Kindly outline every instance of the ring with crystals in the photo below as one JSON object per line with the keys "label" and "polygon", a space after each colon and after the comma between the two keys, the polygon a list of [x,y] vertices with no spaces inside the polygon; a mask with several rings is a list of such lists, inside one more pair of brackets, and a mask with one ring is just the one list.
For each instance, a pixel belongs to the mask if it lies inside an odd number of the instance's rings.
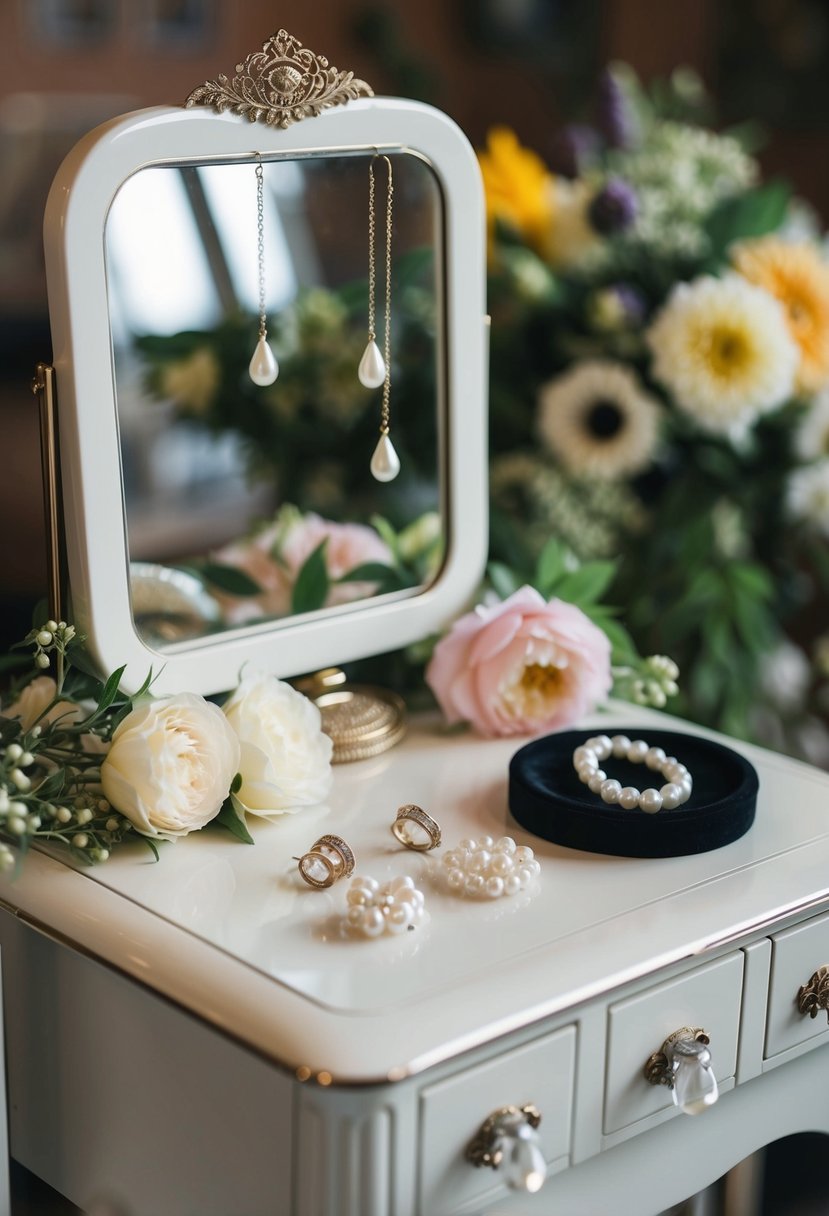
{"label": "ring with crystals", "polygon": [[[598,794],[605,803],[631,810],[638,808],[647,814],[676,809],[690,798],[693,787],[693,779],[688,769],[674,756],[668,756],[662,748],[650,746],[644,739],[633,740],[622,734],[613,736],[601,735],[589,738],[573,752],[573,765],[580,780],[592,792]],[[666,782],[659,788],[647,788],[641,791],[636,786],[622,786],[621,782],[609,777],[600,764],[611,757],[642,765],[650,771],[661,773]]]}
{"label": "ring with crystals", "polygon": [[428,851],[439,846],[441,842],[441,829],[436,821],[420,807],[414,804],[405,804],[398,809],[395,821],[391,825],[391,830],[398,842],[407,848],[417,851]]}
{"label": "ring with crystals", "polygon": [[297,862],[300,875],[307,884],[316,889],[323,889],[329,887],[340,878],[351,875],[355,867],[355,856],[347,842],[338,836],[328,834],[320,837],[302,857],[294,858]]}

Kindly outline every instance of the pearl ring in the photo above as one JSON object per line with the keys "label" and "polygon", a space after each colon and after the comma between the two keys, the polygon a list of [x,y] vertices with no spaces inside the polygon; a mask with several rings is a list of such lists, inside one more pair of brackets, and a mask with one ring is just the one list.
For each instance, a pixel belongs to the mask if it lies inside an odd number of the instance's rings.
{"label": "pearl ring", "polygon": [[441,842],[441,829],[437,822],[426,812],[416,804],[405,804],[398,809],[395,821],[391,824],[391,830],[397,840],[407,848],[417,851],[428,851],[439,846]]}
{"label": "pearl ring", "polygon": [[[617,804],[626,809],[638,808],[648,814],[675,809],[688,800],[692,792],[693,782],[690,772],[675,756],[668,756],[661,747],[652,747],[642,739],[631,741],[626,735],[600,735],[588,739],[573,751],[573,764],[581,782],[587,785],[590,791],[599,795],[604,802],[611,805]],[[610,779],[599,763],[612,757],[622,759],[634,764],[643,764],[647,769],[661,774],[667,783],[658,788],[647,788],[641,791],[634,786],[622,786],[618,780]]]}

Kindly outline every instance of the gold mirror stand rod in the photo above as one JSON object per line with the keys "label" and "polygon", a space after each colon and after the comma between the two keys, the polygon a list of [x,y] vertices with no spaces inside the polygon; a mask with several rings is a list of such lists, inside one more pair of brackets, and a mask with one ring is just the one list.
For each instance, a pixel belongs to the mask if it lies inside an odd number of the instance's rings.
{"label": "gold mirror stand rod", "polygon": [[40,438],[44,510],[48,571],[48,608],[51,619],[58,621],[63,620],[63,537],[61,525],[61,502],[57,428],[57,403],[54,366],[39,361],[31,388],[39,400]]}

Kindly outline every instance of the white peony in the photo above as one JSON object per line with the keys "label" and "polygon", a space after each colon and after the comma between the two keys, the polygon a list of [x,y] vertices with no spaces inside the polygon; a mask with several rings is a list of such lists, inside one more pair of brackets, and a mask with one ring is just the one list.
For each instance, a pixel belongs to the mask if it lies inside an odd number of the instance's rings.
{"label": "white peony", "polygon": [[678,406],[703,429],[739,440],[760,415],[781,406],[793,393],[799,354],[789,334],[781,306],[769,293],[732,274],[719,279],[704,275],[689,283],[677,284],[646,335],[653,354],[653,377],[671,392]]}
{"label": "white peony", "polygon": [[240,768],[242,783],[234,798],[245,811],[267,818],[319,803],[328,795],[332,779],[331,768],[332,740],[322,732],[319,709],[310,700],[287,684],[263,672],[248,672],[224,706],[224,711],[241,744]]}
{"label": "white peony", "polygon": [[186,693],[139,704],[119,725],[113,735],[110,749],[101,767],[101,782],[104,794],[114,808],[127,817],[141,834],[170,840],[201,828],[218,814],[240,765],[240,743],[221,710],[195,694]]}

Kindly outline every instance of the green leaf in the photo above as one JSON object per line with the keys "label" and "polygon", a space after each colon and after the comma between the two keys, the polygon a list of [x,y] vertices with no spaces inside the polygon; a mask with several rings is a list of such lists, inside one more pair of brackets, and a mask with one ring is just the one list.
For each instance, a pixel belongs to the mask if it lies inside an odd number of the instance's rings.
{"label": "green leaf", "polygon": [[295,614],[306,613],[322,608],[328,595],[330,584],[325,558],[325,551],[328,538],[324,538],[303,564],[293,588],[291,610]]}
{"label": "green leaf", "polygon": [[396,587],[402,587],[408,584],[403,580],[399,570],[379,562],[366,562],[349,570],[337,581],[341,583],[361,582],[365,581],[382,584],[385,589],[389,589],[387,585],[392,584]]}
{"label": "green leaf", "polygon": [[726,200],[717,206],[708,217],[705,227],[715,258],[722,258],[730,244],[738,240],[762,236],[779,228],[784,219],[791,193],[789,185],[781,181],[774,181]]}
{"label": "green leaf", "polygon": [[237,794],[243,782],[243,778],[241,773],[237,772],[232,781],[230,788],[230,794]]}
{"label": "green leaf", "polygon": [[208,562],[201,567],[200,572],[203,579],[221,590],[238,597],[252,597],[261,594],[262,588],[248,575],[238,568],[218,563]]}
{"label": "green leaf", "polygon": [[570,554],[567,548],[556,538],[551,538],[544,547],[538,559],[535,576],[535,585],[542,595],[549,597],[560,579],[567,573]]}
{"label": "green leaf", "polygon": [[147,846],[153,854],[156,862],[159,861],[159,853],[157,845],[153,839],[140,833],[135,833],[139,840]]}
{"label": "green leaf", "polygon": [[490,562],[487,567],[487,575],[496,593],[502,600],[506,599],[519,589],[519,582],[513,571],[503,563],[497,562]]}
{"label": "green leaf", "polygon": [[101,692],[97,699],[97,708],[87,720],[89,721],[101,714],[114,702],[118,694],[120,681],[125,669],[126,665],[123,665],[111,673],[103,687]]}
{"label": "green leaf", "polygon": [[398,534],[390,523],[382,516],[378,514],[373,514],[370,519],[371,524],[392,553],[396,561],[400,561],[399,542]]}
{"label": "green leaf", "polygon": [[611,561],[596,561],[584,565],[572,572],[564,575],[558,582],[556,588],[556,595],[563,600],[582,606],[593,604],[599,600],[614,578],[616,571],[616,563]]}
{"label": "green leaf", "polygon": [[235,808],[241,806],[236,798],[235,793],[231,793],[222,806],[217,816],[211,822],[226,829],[242,842],[253,845],[255,841],[248,830],[244,819]]}

